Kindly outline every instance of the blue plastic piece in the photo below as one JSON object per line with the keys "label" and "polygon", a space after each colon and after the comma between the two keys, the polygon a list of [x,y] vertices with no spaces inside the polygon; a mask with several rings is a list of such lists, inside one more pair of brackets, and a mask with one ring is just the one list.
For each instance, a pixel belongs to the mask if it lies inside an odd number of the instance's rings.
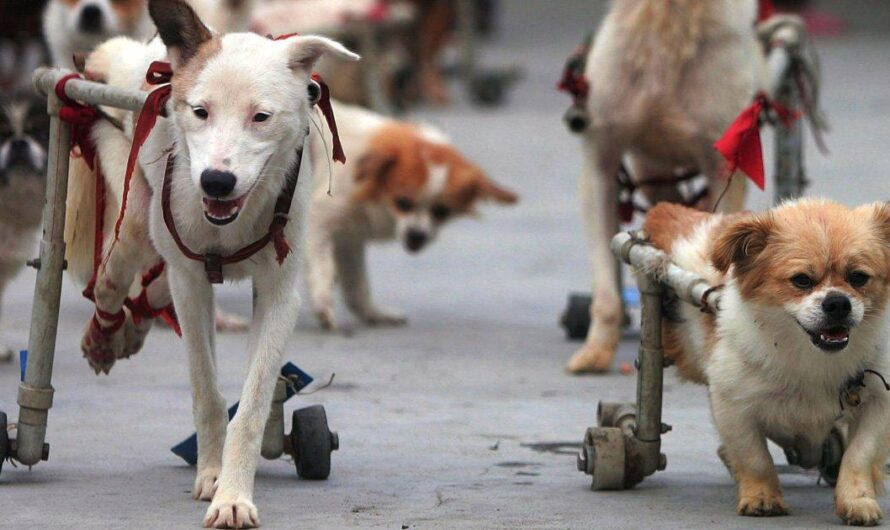
{"label": "blue plastic piece", "polygon": [[626,287],[623,289],[622,296],[624,301],[626,305],[631,306],[640,306],[640,294],[638,290],[634,287]]}
{"label": "blue plastic piece", "polygon": [[20,379],[23,383],[25,379],[26,368],[27,364],[28,350],[20,350]]}
{"label": "blue plastic piece", "polygon": [[[310,384],[314,380],[311,376],[292,363],[288,362],[281,368],[281,375],[290,379],[293,381],[293,385],[287,385],[285,401]],[[188,438],[171,448],[171,451],[192,466],[196,465],[198,453],[196,432],[191,434]],[[230,421],[238,410],[239,402],[237,402],[228,409],[228,415]]]}

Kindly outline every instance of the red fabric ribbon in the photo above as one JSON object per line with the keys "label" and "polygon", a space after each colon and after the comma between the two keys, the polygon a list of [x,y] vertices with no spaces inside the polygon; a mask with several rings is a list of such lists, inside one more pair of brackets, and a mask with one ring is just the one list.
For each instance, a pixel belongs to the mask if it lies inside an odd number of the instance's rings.
{"label": "red fabric ribbon", "polygon": [[152,307],[148,300],[147,287],[157,279],[162,274],[165,267],[165,262],[161,261],[144,274],[141,281],[142,289],[138,297],[125,299],[125,305],[130,309],[134,324],[138,324],[144,319],[150,319],[160,317],[181,337],[182,333],[175,310],[172,303],[159,309]]}
{"label": "red fabric ribbon", "polygon": [[96,150],[91,134],[92,126],[99,117],[95,108],[81,104],[68,96],[65,91],[66,84],[73,79],[83,79],[79,74],[73,73],[61,78],[54,87],[55,94],[64,104],[59,111],[59,118],[70,125],[71,132],[70,136],[71,148],[78,147],[85,162],[91,170],[95,168]]}
{"label": "red fabric ribbon", "polygon": [[775,8],[772,0],[759,0],[758,19],[758,23],[766,20],[773,16],[775,12]]}
{"label": "red fabric ribbon", "polygon": [[332,155],[333,160],[345,164],[346,158],[340,139],[330,97],[330,89],[318,73],[312,73],[312,80],[318,83],[321,91],[320,100],[316,103],[324,116],[332,135],[333,152]]}
{"label": "red fabric ribbon", "polygon": [[731,176],[737,169],[745,173],[761,190],[765,189],[765,178],[760,131],[760,118],[764,111],[773,110],[785,126],[789,126],[793,121],[799,117],[799,113],[790,110],[772,101],[763,93],[759,93],[752,104],[743,110],[722,136],[714,145],[717,150],[726,159],[725,172],[727,176]]}
{"label": "red fabric ribbon", "polygon": [[571,69],[567,67],[563,71],[562,77],[557,84],[557,89],[568,93],[577,101],[585,101],[589,92],[589,83],[585,77],[576,73]]}
{"label": "red fabric ribbon", "polygon": [[165,106],[171,95],[172,89],[169,83],[173,74],[170,63],[159,61],[153,61],[146,74],[146,82],[151,85],[163,85],[153,91],[148,95],[135,125],[132,144],[127,163],[124,181],[124,187],[120,211],[115,227],[115,241],[119,240],[120,231],[125,213],[132,175],[138,158],[139,151],[156,123],[158,116],[165,116]]}

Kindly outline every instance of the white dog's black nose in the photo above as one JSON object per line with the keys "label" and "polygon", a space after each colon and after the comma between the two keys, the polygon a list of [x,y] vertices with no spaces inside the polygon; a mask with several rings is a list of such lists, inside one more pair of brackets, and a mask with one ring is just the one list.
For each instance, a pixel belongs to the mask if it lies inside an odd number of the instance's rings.
{"label": "white dog's black nose", "polygon": [[405,242],[408,249],[412,251],[418,251],[423,247],[427,240],[427,233],[417,230],[409,230],[406,235]]}
{"label": "white dog's black nose", "polygon": [[92,4],[83,8],[80,15],[78,24],[81,31],[88,33],[100,33],[103,28],[102,12],[99,6]]}
{"label": "white dog's black nose", "polygon": [[828,294],[822,303],[822,309],[827,316],[835,320],[840,321],[844,320],[850,314],[852,307],[850,299],[844,294],[834,292]]}
{"label": "white dog's black nose", "polygon": [[207,169],[202,172],[200,180],[202,188],[207,196],[214,198],[223,198],[227,196],[234,190],[237,180],[235,175],[230,172],[217,170]]}

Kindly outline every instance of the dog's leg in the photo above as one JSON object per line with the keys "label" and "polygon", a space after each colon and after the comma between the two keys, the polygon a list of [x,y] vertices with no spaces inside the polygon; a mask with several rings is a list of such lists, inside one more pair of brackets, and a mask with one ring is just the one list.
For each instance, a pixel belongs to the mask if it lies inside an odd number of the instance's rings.
{"label": "dog's leg", "polygon": [[333,290],[336,279],[336,266],[334,254],[334,241],[335,235],[329,227],[329,221],[322,218],[322,213],[317,210],[323,209],[324,205],[313,203],[306,235],[306,250],[305,255],[306,277],[312,306],[316,317],[323,328],[330,330],[336,327],[334,308]]}
{"label": "dog's leg", "polygon": [[189,369],[193,403],[193,412],[198,440],[198,451],[197,474],[192,494],[195,499],[208,500],[213,499],[218,477],[222,468],[222,457],[228,419],[224,399],[218,389],[214,348],[214,301],[212,287],[204,277],[187,275],[168,264],[167,272],[172,295],[189,356]]}
{"label": "dog's leg", "polygon": [[260,274],[254,274],[255,303],[250,342],[250,363],[237,414],[230,423],[223,454],[223,465],[216,494],[205,516],[204,525],[210,527],[245,528],[259,525],[257,510],[253,502],[254,479],[264,429],[269,413],[274,389],[280,368],[282,354],[295,325],[299,307],[299,299],[296,287],[296,260],[292,256],[280,268],[276,263]]}
{"label": "dog's leg", "polygon": [[405,315],[399,311],[387,308],[381,308],[375,305],[371,298],[371,290],[366,266],[365,251],[365,240],[355,237],[344,237],[335,241],[335,248],[336,262],[342,289],[346,303],[350,310],[365,323],[372,325],[404,325],[407,321]]}
{"label": "dog's leg", "polygon": [[788,513],[772,458],[768,450],[766,437],[760,432],[752,418],[746,415],[739,405],[722,398],[718,390],[711,387],[711,403],[714,420],[722,441],[721,457],[730,469],[737,484],[738,492],[737,512],[741,515],[750,516],[765,516],[784,515]]}
{"label": "dog's leg", "polygon": [[[849,429],[848,446],[845,450],[835,491],[835,506],[837,515],[850,525],[865,526],[877,525],[882,519],[884,514],[875,497],[883,488],[884,464],[890,452],[890,422],[886,421],[890,413],[890,405],[883,396],[873,393],[865,396],[861,405],[855,410]],[[881,389],[875,392],[885,392]]]}
{"label": "dog's leg", "polygon": [[[128,295],[136,277],[143,269],[161,260],[154,250],[149,237],[147,225],[147,208],[141,207],[148,204],[150,192],[143,179],[134,179],[130,192],[132,207],[127,210],[121,229],[120,239],[112,245],[99,268],[94,289],[96,309],[95,317],[88,324],[81,343],[82,352],[96,372],[108,373],[117,358],[125,358],[137,353],[150,329],[152,320],[146,319],[136,324],[128,310],[123,309],[123,304]],[[120,314],[124,310],[124,324],[116,331],[107,331],[115,326],[115,321],[103,317]]]}
{"label": "dog's leg", "polygon": [[567,369],[574,373],[607,371],[611,365],[619,339],[622,316],[621,303],[616,283],[616,262],[610,250],[610,240],[618,230],[617,205],[617,183],[616,176],[620,166],[620,150],[607,150],[597,141],[587,137],[583,150],[584,156],[583,170],[580,179],[580,191],[583,214],[587,231],[593,290],[593,302],[591,308],[592,323],[585,343],[570,359]]}

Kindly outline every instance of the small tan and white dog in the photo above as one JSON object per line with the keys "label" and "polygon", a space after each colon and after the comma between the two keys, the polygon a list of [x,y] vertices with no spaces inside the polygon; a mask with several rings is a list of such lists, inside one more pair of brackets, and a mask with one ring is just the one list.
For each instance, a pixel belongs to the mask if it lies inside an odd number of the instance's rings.
{"label": "small tan and white dog", "polygon": [[[172,295],[188,354],[198,446],[197,474],[193,491],[194,498],[212,501],[203,522],[209,528],[247,528],[260,524],[253,498],[255,472],[263,433],[282,356],[295,325],[299,304],[297,279],[305,198],[310,171],[305,167],[295,193],[300,156],[309,131],[309,113],[317,87],[310,78],[314,64],[323,56],[354,60],[359,58],[338,43],[324,37],[300,36],[274,40],[250,33],[217,34],[208,29],[185,0],[148,0],[149,11],[160,37],[147,44],[121,38],[113,41],[119,60],[106,62],[105,81],[112,86],[145,90],[145,72],[153,61],[169,60],[173,71],[165,118],[159,119],[139,153],[119,241],[106,247],[95,285],[96,314],[85,334],[82,348],[102,362],[125,356],[139,349],[144,332],[123,305],[135,277],[163,257],[166,275],[152,284],[159,292],[147,293],[150,306],[161,307]],[[255,302],[249,342],[249,366],[237,415],[229,422],[223,397],[216,384],[213,282],[218,276],[253,280]],[[102,120],[93,131],[109,195],[122,187],[134,115],[125,115],[123,133]],[[70,185],[76,188],[69,196],[69,212],[93,210],[90,192],[95,177],[74,174]],[[69,249],[69,266],[79,270],[90,267],[89,245],[79,244]],[[92,219],[75,217],[73,238],[91,232]],[[226,261],[266,238],[266,242],[235,261]],[[278,204],[295,202],[288,214]],[[288,257],[288,243],[296,248]]]}
{"label": "small tan and white dog", "polygon": [[442,226],[452,219],[473,214],[478,203],[487,201],[509,204],[517,202],[518,196],[489,179],[481,169],[465,159],[440,131],[428,126],[396,121],[357,107],[334,103],[335,113],[341,121],[339,133],[350,160],[345,164],[332,167],[332,193],[328,195],[328,159],[322,147],[330,141],[312,141],[316,182],[309,216],[306,251],[307,281],[315,314],[324,328],[335,328],[333,293],[335,282],[339,281],[347,306],[362,321],[369,324],[404,324],[407,318],[401,312],[380,307],[372,301],[365,256],[365,246],[372,241],[398,240],[409,253],[416,253],[434,240]]}
{"label": "small tan and white dog", "polygon": [[[670,179],[678,168],[695,169],[709,180],[710,195],[699,205],[710,209],[725,186],[718,177],[724,161],[712,146],[742,109],[749,105],[766,75],[763,55],[754,29],[758,0],[616,0],[601,26],[585,63],[590,85],[587,107],[591,122],[583,136],[583,166],[580,181],[580,195],[588,237],[593,292],[592,323],[585,343],[567,364],[570,372],[600,372],[610,369],[619,338],[622,319],[621,304],[616,284],[616,265],[608,244],[618,229],[618,172],[624,158],[628,158],[633,181]],[[721,203],[722,211],[735,211],[744,207],[744,176],[736,176]],[[640,186],[651,204],[661,201],[680,201],[677,186]]]}
{"label": "small tan and white dog", "polygon": [[[673,263],[706,279],[712,285],[723,285],[720,309],[716,317],[683,303],[678,318],[664,320],[665,354],[676,360],[681,376],[708,385],[713,417],[723,445],[720,451],[738,486],[737,513],[754,516],[786,514],[787,509],[767,443],[767,438],[786,449],[792,448],[818,466],[822,444],[840,414],[848,425],[847,443],[835,489],[835,511],[849,525],[875,525],[884,516],[875,496],[883,489],[884,465],[890,451],[890,395],[881,379],[890,376],[890,315],[887,310],[890,293],[890,206],[883,202],[850,208],[822,199],[801,199],[760,214],[713,215],[663,202],[649,212],[644,229],[654,245],[669,253]],[[840,396],[852,389],[860,399],[844,406]]]}

